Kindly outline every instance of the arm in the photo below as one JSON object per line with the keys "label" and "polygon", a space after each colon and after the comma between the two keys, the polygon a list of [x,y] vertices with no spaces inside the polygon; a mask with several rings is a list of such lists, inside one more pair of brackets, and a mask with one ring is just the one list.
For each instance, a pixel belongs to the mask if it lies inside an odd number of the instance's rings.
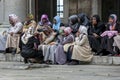
{"label": "arm", "polygon": [[72,38],[75,38],[71,35],[70,35],[66,38],[68,39],[65,39],[62,43],[63,45],[69,43],[71,43],[75,40]]}
{"label": "arm", "polygon": [[14,30],[13,34],[14,32],[15,34],[19,32],[21,29],[22,31],[23,26],[22,23],[18,23],[15,27],[18,27]]}
{"label": "arm", "polygon": [[87,36],[85,34],[80,41],[78,36],[76,39],[75,44],[75,45],[79,45],[80,46],[84,45],[87,39]]}

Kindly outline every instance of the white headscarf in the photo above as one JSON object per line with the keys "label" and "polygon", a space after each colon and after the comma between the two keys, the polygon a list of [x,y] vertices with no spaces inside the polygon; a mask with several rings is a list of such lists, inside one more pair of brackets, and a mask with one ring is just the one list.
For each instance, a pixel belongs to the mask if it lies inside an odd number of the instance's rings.
{"label": "white headscarf", "polygon": [[10,14],[9,17],[9,19],[13,21],[15,23],[17,23],[19,20],[18,16],[17,16],[14,14]]}
{"label": "white headscarf", "polygon": [[89,34],[87,32],[87,28],[85,26],[81,25],[79,29],[80,34],[87,34],[85,35]]}

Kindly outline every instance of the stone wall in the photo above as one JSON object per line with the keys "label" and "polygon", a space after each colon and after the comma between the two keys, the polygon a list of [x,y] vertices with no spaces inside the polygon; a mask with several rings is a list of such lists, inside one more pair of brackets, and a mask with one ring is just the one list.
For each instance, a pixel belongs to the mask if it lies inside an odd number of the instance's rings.
{"label": "stone wall", "polygon": [[26,15],[27,11],[27,5],[26,1],[28,0],[0,0],[0,23],[7,24],[8,24],[8,15],[13,13],[19,16],[22,21],[23,21]]}

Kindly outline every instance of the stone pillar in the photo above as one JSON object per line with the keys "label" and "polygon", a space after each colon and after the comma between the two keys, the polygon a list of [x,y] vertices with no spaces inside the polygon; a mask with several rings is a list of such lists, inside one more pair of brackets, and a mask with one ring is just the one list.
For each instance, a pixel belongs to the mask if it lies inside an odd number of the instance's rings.
{"label": "stone pillar", "polygon": [[26,0],[0,0],[3,1],[3,5],[4,9],[3,7],[3,13],[5,14],[1,15],[0,16],[3,16],[4,18],[3,24],[8,24],[8,16],[9,14],[13,14],[13,13],[17,15],[18,17],[19,15],[20,20],[23,21],[25,19],[27,11],[27,4]]}
{"label": "stone pillar", "polygon": [[92,15],[97,14],[98,14],[98,0],[92,0]]}

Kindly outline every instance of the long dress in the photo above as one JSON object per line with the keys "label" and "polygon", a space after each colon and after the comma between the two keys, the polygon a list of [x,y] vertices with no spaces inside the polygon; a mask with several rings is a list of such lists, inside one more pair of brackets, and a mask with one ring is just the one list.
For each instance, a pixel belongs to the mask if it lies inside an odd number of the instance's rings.
{"label": "long dress", "polygon": [[87,35],[82,34],[78,37],[76,37],[73,49],[72,58],[74,60],[82,61],[89,62],[92,60],[93,54],[91,52],[91,48],[89,44],[89,42],[87,36]]}
{"label": "long dress", "polygon": [[[93,26],[91,25],[88,29],[88,37],[90,44],[90,45],[92,49],[92,51],[97,52],[99,50],[101,41],[100,35],[104,32],[105,29],[105,25],[103,23],[99,23],[95,26]],[[99,35],[96,37],[93,35],[95,34]]]}
{"label": "long dress", "polygon": [[[110,37],[106,35],[107,36],[102,37],[101,39],[101,43],[99,51],[99,53],[102,53],[104,55],[112,54],[112,55],[116,54],[113,49],[114,48],[113,45],[114,39],[113,38],[117,35],[112,35],[114,36]],[[120,26],[117,22],[113,31],[117,31],[119,34],[120,31],[120,27],[119,29]],[[111,26],[107,25],[106,31],[111,31],[109,27]]]}
{"label": "long dress", "polygon": [[8,31],[8,33],[14,32],[12,33],[15,33],[11,36],[9,33],[7,37],[6,48],[11,48],[12,47],[17,49],[17,53],[18,52],[20,51],[19,46],[20,32],[21,34],[23,26],[21,22],[18,22],[14,25],[16,26],[11,26]]}

